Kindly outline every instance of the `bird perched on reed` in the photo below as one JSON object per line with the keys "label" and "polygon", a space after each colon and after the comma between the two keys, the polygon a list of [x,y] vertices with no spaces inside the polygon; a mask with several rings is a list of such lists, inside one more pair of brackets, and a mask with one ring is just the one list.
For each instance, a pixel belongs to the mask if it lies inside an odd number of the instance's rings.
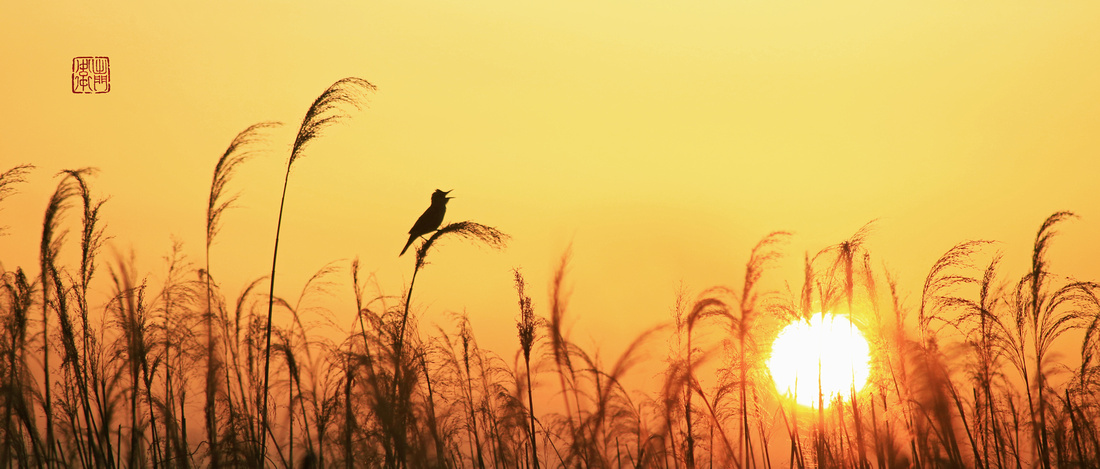
{"label": "bird perched on reed", "polygon": [[447,201],[452,198],[446,196],[450,191],[443,191],[436,189],[431,196],[431,204],[417,220],[409,232],[409,239],[399,255],[403,255],[414,240],[422,236],[438,229],[443,220],[445,214]]}

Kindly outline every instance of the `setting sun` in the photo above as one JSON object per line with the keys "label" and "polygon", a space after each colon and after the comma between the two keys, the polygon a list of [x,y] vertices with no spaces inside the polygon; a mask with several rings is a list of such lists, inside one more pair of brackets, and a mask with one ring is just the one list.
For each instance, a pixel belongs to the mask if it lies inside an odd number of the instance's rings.
{"label": "setting sun", "polygon": [[869,346],[861,331],[846,317],[819,313],[807,322],[799,321],[787,325],[775,339],[771,357],[768,361],[768,367],[780,394],[795,398],[798,403],[805,406],[817,407],[819,395],[819,369],[820,373],[820,391],[826,407],[838,395],[847,395],[853,385],[857,390],[863,387],[869,376]]}

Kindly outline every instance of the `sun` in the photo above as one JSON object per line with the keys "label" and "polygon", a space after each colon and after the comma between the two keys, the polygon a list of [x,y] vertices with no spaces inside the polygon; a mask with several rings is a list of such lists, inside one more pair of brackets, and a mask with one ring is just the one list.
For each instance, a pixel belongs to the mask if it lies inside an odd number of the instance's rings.
{"label": "sun", "polygon": [[870,356],[869,346],[862,332],[845,316],[820,313],[805,321],[796,321],[786,326],[779,334],[773,343],[771,356],[767,363],[779,394],[793,398],[799,405],[818,408],[819,390],[826,407],[837,396],[848,396],[853,386],[858,392],[868,381]]}

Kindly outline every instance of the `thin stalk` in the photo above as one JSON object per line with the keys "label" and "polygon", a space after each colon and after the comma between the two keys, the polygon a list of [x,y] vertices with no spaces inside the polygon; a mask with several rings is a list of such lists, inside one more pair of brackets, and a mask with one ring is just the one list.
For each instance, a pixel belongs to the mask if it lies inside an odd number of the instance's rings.
{"label": "thin stalk", "polygon": [[274,291],[276,280],[276,268],[281,227],[289,178],[294,163],[302,154],[302,150],[314,139],[320,135],[323,129],[334,123],[348,118],[349,114],[340,106],[346,104],[361,110],[360,101],[367,91],[373,90],[374,86],[362,78],[350,77],[336,82],[317,98],[308,110],[296,137],[287,165],[280,201],[275,237],[271,274],[269,280],[268,311],[265,333],[263,395],[261,412],[260,434],[260,457],[258,462],[262,468],[266,459],[268,424],[268,401],[270,378],[271,335],[274,303]]}
{"label": "thin stalk", "polygon": [[261,416],[260,426],[256,431],[261,435],[260,458],[261,469],[266,459],[268,416],[269,408],[268,404],[270,372],[270,358],[271,336],[274,302],[274,292],[276,273],[276,268],[283,210],[285,205],[285,197],[290,173],[288,164],[288,169],[285,175],[277,222],[276,232],[271,273],[269,279],[268,307],[265,337],[263,394],[262,405],[260,410]]}

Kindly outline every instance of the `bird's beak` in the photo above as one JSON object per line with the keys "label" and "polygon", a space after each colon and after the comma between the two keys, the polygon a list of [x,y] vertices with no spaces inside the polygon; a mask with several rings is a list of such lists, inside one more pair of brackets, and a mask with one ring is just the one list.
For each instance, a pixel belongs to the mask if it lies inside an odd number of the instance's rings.
{"label": "bird's beak", "polygon": [[449,190],[444,192],[446,199],[452,199],[455,197],[450,197],[446,195],[453,191],[454,190]]}

